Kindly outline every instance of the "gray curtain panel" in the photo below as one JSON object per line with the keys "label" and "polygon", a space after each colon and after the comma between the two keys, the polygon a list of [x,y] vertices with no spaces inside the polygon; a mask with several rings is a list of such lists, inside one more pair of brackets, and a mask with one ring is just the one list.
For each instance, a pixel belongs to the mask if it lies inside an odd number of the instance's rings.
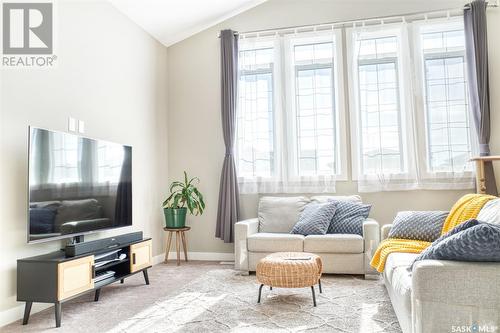
{"label": "gray curtain panel", "polygon": [[[488,4],[483,0],[475,0],[464,11],[464,24],[466,48],[469,100],[470,109],[478,136],[480,147],[480,155],[485,156],[490,155],[489,140],[490,142],[490,112],[489,97],[488,64],[487,29],[486,9]],[[485,164],[486,188],[487,193],[493,195],[498,195],[492,162],[490,162]]]}
{"label": "gray curtain panel", "polygon": [[237,89],[238,79],[238,36],[233,30],[223,30],[220,35],[221,47],[221,110],[223,134],[225,145],[225,156],[221,175],[220,184],[218,207],[216,231],[216,237],[220,238],[226,243],[232,243],[234,240],[234,224],[238,221],[239,215],[239,194],[236,169],[233,153],[233,149],[235,140],[236,122]]}

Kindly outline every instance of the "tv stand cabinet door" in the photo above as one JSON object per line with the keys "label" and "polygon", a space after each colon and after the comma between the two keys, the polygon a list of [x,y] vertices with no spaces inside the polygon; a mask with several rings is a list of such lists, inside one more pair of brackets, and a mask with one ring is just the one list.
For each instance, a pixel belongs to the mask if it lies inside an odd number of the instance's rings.
{"label": "tv stand cabinet door", "polygon": [[94,257],[93,255],[58,264],[58,292],[57,299],[60,301],[86,291],[94,288],[94,281],[93,277],[94,265]]}
{"label": "tv stand cabinet door", "polygon": [[152,265],[152,240],[142,242],[130,245],[130,269],[131,273],[141,270]]}

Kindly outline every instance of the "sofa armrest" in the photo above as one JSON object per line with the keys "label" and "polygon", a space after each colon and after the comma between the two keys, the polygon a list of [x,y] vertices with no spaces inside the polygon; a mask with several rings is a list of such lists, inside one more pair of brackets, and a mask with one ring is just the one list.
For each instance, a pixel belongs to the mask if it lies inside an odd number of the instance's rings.
{"label": "sofa armrest", "polygon": [[412,290],[412,307],[414,332],[434,332],[449,331],[452,326],[491,325],[500,326],[500,263],[448,261],[442,260],[423,260],[415,263],[413,267]]}
{"label": "sofa armrest", "polygon": [[378,222],[373,219],[369,218],[364,221],[363,226],[364,251],[364,258],[365,274],[377,274],[376,270],[375,270],[370,266],[370,262],[374,253],[376,250],[380,242],[380,230]]}
{"label": "sofa armrest", "polygon": [[249,269],[248,264],[248,256],[247,241],[247,237],[258,232],[259,224],[258,218],[249,219],[235,223],[235,235],[234,239],[235,249],[235,269],[248,272]]}
{"label": "sofa armrest", "polygon": [[391,224],[386,224],[381,227],[381,241],[382,241],[388,238],[389,233],[393,225]]}

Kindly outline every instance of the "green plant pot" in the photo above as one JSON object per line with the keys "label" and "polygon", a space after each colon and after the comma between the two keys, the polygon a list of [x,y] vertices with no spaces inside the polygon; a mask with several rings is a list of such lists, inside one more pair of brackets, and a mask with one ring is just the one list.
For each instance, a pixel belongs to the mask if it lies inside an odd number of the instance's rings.
{"label": "green plant pot", "polygon": [[181,228],[185,227],[187,208],[164,208],[165,223],[165,227],[170,228]]}

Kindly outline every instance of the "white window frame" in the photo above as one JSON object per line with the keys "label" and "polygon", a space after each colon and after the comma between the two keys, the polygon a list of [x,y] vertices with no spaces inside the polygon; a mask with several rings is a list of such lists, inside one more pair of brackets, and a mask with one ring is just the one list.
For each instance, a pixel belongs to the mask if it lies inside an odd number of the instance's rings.
{"label": "white window frame", "polygon": [[[256,39],[253,43],[240,40],[240,51],[255,49],[252,45],[257,45],[261,42],[273,42],[274,54],[273,79],[274,152],[275,168],[273,177],[252,177],[238,176],[239,185],[246,184],[255,185],[256,191],[242,191],[242,193],[279,193],[296,192],[300,193],[309,192],[308,189],[317,188],[319,193],[323,177],[331,177],[336,181],[348,181],[348,169],[346,131],[346,117],[344,77],[343,45],[342,30],[337,29],[333,30],[310,33],[300,33],[296,35],[270,36]],[[295,175],[292,163],[295,163],[293,151],[297,146],[297,138],[294,131],[296,110],[295,105],[295,71],[290,51],[296,38],[309,39],[314,42],[328,40],[333,42],[333,92],[336,103],[331,106],[334,108],[336,125],[335,133],[336,139],[336,175],[305,176]],[[238,143],[235,143],[235,157],[238,158]],[[334,188],[330,188],[328,192],[334,192]]]}
{"label": "white window frame", "polygon": [[[346,128],[346,112],[343,62],[343,38],[341,29],[334,29],[336,30],[320,33],[302,33],[298,36],[294,35],[285,36],[283,48],[287,50],[284,54],[284,62],[286,67],[284,80],[288,94],[286,94],[286,110],[291,110],[291,115],[286,118],[287,140],[293,142],[292,146],[287,146],[288,150],[287,156],[288,160],[288,170],[294,171],[298,170],[298,161],[297,156],[294,151],[298,150],[297,116],[296,66],[293,60],[293,48],[297,45],[301,45],[306,44],[305,41],[312,44],[326,42],[332,42],[333,56],[332,70],[333,78],[332,86],[334,103],[332,104],[335,120],[335,147],[336,151],[335,162],[335,177],[337,181],[347,181],[348,179]],[[301,176],[295,176],[290,174],[289,179],[293,181],[298,181]],[[309,66],[312,68],[324,68],[324,65],[317,64]]]}
{"label": "white window frame", "polygon": [[[240,48],[238,52],[272,47],[274,51],[274,61],[270,70],[265,71],[266,73],[270,72],[272,74],[273,90],[272,94],[273,98],[272,106],[273,122],[273,143],[274,165],[274,170],[272,170],[272,175],[268,177],[258,176],[251,177],[257,181],[271,183],[279,180],[280,176],[279,171],[280,173],[279,167],[281,160],[277,150],[277,147],[280,136],[278,122],[280,118],[278,107],[277,97],[279,90],[279,86],[276,77],[280,75],[279,60],[277,54],[279,54],[279,42],[271,38],[264,38],[255,41],[254,46],[250,47],[250,44],[240,43]],[[238,172],[238,161],[237,161],[239,154],[237,141],[234,147],[235,160],[237,170]],[[249,180],[249,177],[238,175],[238,179],[241,183],[245,179]],[[240,79],[241,72],[238,68],[238,82]],[[264,70],[256,70],[248,72],[260,72]],[[239,140],[237,131],[235,140]],[[239,106],[239,95],[237,104]]]}
{"label": "white window frame", "polygon": [[[401,24],[386,24],[377,29],[371,28],[363,32],[364,35],[371,38],[396,37],[398,40],[398,52],[396,64],[397,65],[398,87],[399,92],[398,96],[400,112],[399,117],[399,123],[401,158],[403,163],[402,167],[403,171],[399,173],[390,173],[390,180],[405,180],[414,172],[411,167],[409,160],[412,149],[408,144],[409,142],[407,126],[408,120],[408,113],[407,111],[409,99],[404,97],[405,94],[408,89],[408,84],[405,84],[406,77],[401,69],[404,68],[402,52],[402,40],[404,36],[402,29]],[[347,44],[347,65],[349,70],[348,81],[351,88],[349,91],[349,100],[351,139],[352,180],[357,182],[360,178],[362,161],[361,143],[359,139],[361,137],[360,106],[358,61],[354,59],[356,43],[353,36],[355,32],[358,28],[346,28]],[[366,176],[373,176],[369,174],[363,174]]]}
{"label": "white window frame", "polygon": [[[420,176],[423,181],[433,179],[439,179],[443,181],[454,178],[457,172],[449,171],[451,172],[438,171],[434,172],[430,170],[430,149],[428,125],[427,92],[425,74],[425,65],[424,63],[427,59],[424,54],[421,42],[421,31],[425,26],[428,33],[447,31],[442,27],[449,26],[452,31],[454,26],[463,28],[463,21],[461,17],[456,18],[436,19],[429,21],[417,21],[412,23],[411,31],[414,47],[413,53],[415,70],[415,81],[417,85],[415,92],[415,104],[417,111],[415,116],[416,120],[417,142],[418,155],[423,158],[419,158],[418,165]],[[478,139],[470,112],[468,115],[470,143],[471,154],[474,155],[478,153]],[[471,162],[471,170],[464,171],[461,176],[473,180],[475,179],[475,165]],[[465,50],[463,51],[456,51],[452,54],[463,56],[465,64]],[[467,72],[464,68],[464,74],[465,80],[467,83]],[[443,57],[436,57],[436,59],[441,59],[451,57],[446,55]],[[456,188],[464,188],[461,184]],[[467,92],[466,100],[470,99]]]}
{"label": "white window frame", "polygon": [[[470,170],[443,172],[431,172],[428,166],[431,162],[429,152],[426,89],[424,61],[425,55],[421,46],[421,27],[426,24],[426,32],[431,32],[428,27],[436,24],[436,31],[455,30],[451,27],[443,28],[442,24],[453,25],[453,21],[460,21],[462,17],[450,18],[384,24],[361,27],[355,25],[351,28],[323,29],[318,31],[270,33],[256,38],[253,44],[245,45],[245,39],[240,40],[240,50],[256,49],[253,46],[261,42],[272,43],[274,51],[274,60],[272,69],[273,83],[273,132],[274,168],[272,177],[237,177],[241,181],[257,184],[257,190],[242,193],[313,193],[321,192],[318,185],[322,181],[330,187],[329,192],[334,192],[335,181],[358,181],[358,188],[362,191],[378,191],[436,189],[468,189],[473,187],[475,172],[472,164]],[[353,33],[361,33],[362,38],[396,37],[398,42],[397,55],[395,61],[397,74],[399,138],[400,156],[402,162],[401,171],[384,169],[378,174],[362,174],[361,168],[363,161],[361,142],[361,120],[359,80],[359,65],[358,61],[356,37]],[[333,41],[332,70],[332,92],[334,101],[332,105],[335,118],[335,167],[336,175],[299,175],[297,112],[296,69],[293,50],[295,45],[313,44]],[[478,152],[478,141],[472,117],[468,115],[471,155]],[[323,68],[330,65],[313,63],[308,68]],[[365,60],[374,64],[385,63],[383,59]],[[364,189],[359,188],[362,181]],[[464,78],[467,82],[467,71]],[[236,142],[235,150],[239,149]],[[350,154],[348,145],[350,139]]]}

